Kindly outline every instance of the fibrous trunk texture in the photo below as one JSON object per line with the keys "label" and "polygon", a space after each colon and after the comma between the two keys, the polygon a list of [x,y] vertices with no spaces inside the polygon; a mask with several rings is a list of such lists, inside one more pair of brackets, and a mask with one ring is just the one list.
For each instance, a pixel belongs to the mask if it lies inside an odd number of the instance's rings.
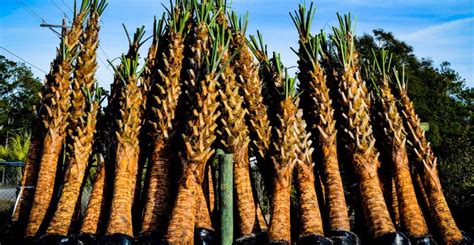
{"label": "fibrous trunk texture", "polygon": [[[353,37],[349,30],[341,28],[335,35],[338,39],[339,43],[338,52],[341,59],[341,66],[337,72],[339,73],[339,91],[341,99],[342,110],[346,134],[348,141],[347,147],[352,157],[352,164],[358,181],[361,198],[361,205],[364,213],[368,228],[368,232],[371,238],[375,239],[383,235],[396,232],[383,196],[378,176],[377,170],[380,165],[378,158],[379,152],[374,148],[375,140],[370,122],[370,118],[369,109],[371,104],[369,94],[366,86],[361,76],[361,72],[358,61],[358,55],[355,49]],[[341,23],[341,26],[351,26],[347,23]]]}
{"label": "fibrous trunk texture", "polygon": [[149,113],[150,117],[149,121],[151,129],[149,133],[153,142],[151,157],[149,163],[150,170],[147,186],[147,191],[143,213],[143,218],[141,232],[156,232],[160,234],[165,234],[169,215],[170,181],[169,170],[172,159],[172,155],[169,148],[170,138],[176,131],[173,126],[179,97],[181,92],[180,81],[180,77],[183,59],[183,51],[184,47],[182,34],[175,32],[170,26],[165,37],[167,45],[162,53],[157,55],[157,71],[155,81],[151,88],[149,104],[151,109]]}
{"label": "fibrous trunk texture", "polygon": [[[70,102],[70,77],[73,69],[72,65],[83,29],[82,25],[88,9],[83,3],[83,7],[74,19],[71,30],[63,33],[62,46],[58,52],[63,52],[54,63],[53,68],[46,78],[49,85],[49,92],[46,96],[44,106],[46,111],[43,116],[43,121],[47,129],[43,144],[43,148],[41,158],[36,186],[41,186],[41,191],[35,193],[26,231],[24,236],[35,236],[39,229],[44,219],[52,198],[56,176],[58,162],[66,135],[66,129],[68,125],[68,121]],[[67,53],[64,49],[68,49]]]}
{"label": "fibrous trunk texture", "polygon": [[415,159],[416,167],[418,170],[424,191],[429,202],[427,205],[430,209],[431,216],[443,240],[447,244],[455,244],[463,239],[463,235],[458,228],[452,216],[442,190],[437,170],[437,160],[425,136],[420,124],[420,120],[417,115],[413,104],[409,98],[405,83],[399,89],[401,106],[400,107],[405,120],[408,131],[409,139],[412,143],[411,154]]}
{"label": "fibrous trunk texture", "polygon": [[82,184],[88,164],[92,149],[92,140],[95,130],[96,116],[99,105],[98,103],[94,103],[88,115],[85,123],[82,127],[78,128],[79,135],[74,138],[73,147],[73,154],[68,163],[68,167],[65,172],[63,189],[55,212],[52,220],[46,232],[48,234],[52,234],[67,235],[71,224],[74,212],[80,196]]}
{"label": "fibrous trunk texture", "polygon": [[[305,118],[312,133],[316,136],[316,140],[322,159],[322,179],[325,191],[325,200],[328,214],[329,230],[334,231],[339,230],[350,231],[350,226],[342,179],[340,173],[337,146],[337,138],[336,121],[334,118],[334,110],[332,106],[332,102],[326,82],[326,77],[325,72],[316,60],[312,65],[308,64],[310,57],[298,61],[300,72],[298,75],[300,82],[300,86],[303,90],[301,97],[302,103],[302,107],[305,113]],[[300,47],[300,56],[306,57],[304,47]]]}
{"label": "fibrous trunk texture", "polygon": [[40,114],[42,110],[38,110],[33,122],[29,148],[22,177],[19,195],[17,204],[13,214],[12,215],[12,220],[16,226],[15,228],[17,232],[21,233],[24,231],[31,207],[35,191],[35,186],[37,179],[39,166],[39,162],[41,158],[42,147],[42,143],[44,139],[44,132],[45,130],[42,124]]}
{"label": "fibrous trunk texture", "polygon": [[117,141],[116,137],[111,137],[117,130],[117,121],[113,119],[120,115],[120,102],[122,100],[124,86],[121,80],[116,76],[111,86],[111,92],[108,100],[108,104],[103,114],[98,114],[97,130],[94,151],[94,155],[98,156],[98,172],[95,178],[85,215],[83,218],[80,234],[102,235],[106,228],[110,210],[110,205],[113,189],[114,165],[115,153],[117,145]]}
{"label": "fibrous trunk texture", "polygon": [[271,129],[266,107],[263,101],[262,90],[262,82],[259,77],[258,70],[258,66],[254,62],[249,49],[245,41],[245,38],[241,32],[234,35],[235,42],[240,49],[234,61],[234,69],[236,76],[236,80],[243,91],[244,103],[248,111],[247,121],[252,145],[257,151],[260,158],[265,160],[270,144],[270,139]]}
{"label": "fibrous trunk texture", "polygon": [[[313,170],[314,164],[312,158],[313,147],[311,149],[311,142],[309,139],[312,135],[306,132],[306,124],[303,118],[303,110],[299,110],[294,116],[296,119],[296,124],[294,128],[296,152],[296,186],[298,201],[298,208],[300,227],[300,237],[311,235],[317,235],[321,236],[324,234],[323,229],[323,224],[319,207],[318,199],[316,194],[315,183],[315,178]],[[294,103],[296,108],[298,105],[298,99]]]}
{"label": "fibrous trunk texture", "polygon": [[[223,144],[227,153],[233,154],[234,166],[233,172],[235,197],[237,205],[237,216],[238,232],[241,236],[245,236],[251,234],[254,227],[255,219],[255,202],[253,197],[252,188],[250,177],[250,166],[248,154],[249,136],[245,118],[247,111],[243,106],[243,98],[239,93],[240,87],[236,80],[236,76],[232,65],[226,67],[220,79],[223,89],[219,90],[222,107],[222,116],[221,120],[222,128],[220,131]],[[225,64],[230,61],[229,55],[222,57],[222,63]],[[241,47],[237,44],[233,47],[234,51]]]}
{"label": "fibrous trunk texture", "polygon": [[46,232],[48,234],[52,234],[67,235],[78,200],[82,184],[92,151],[93,139],[96,126],[96,116],[100,106],[98,101],[91,101],[95,99],[93,97],[88,100],[84,91],[87,91],[93,94],[95,80],[94,75],[97,68],[96,55],[96,51],[98,46],[99,20],[99,13],[93,10],[88,21],[87,27],[84,33],[79,56],[74,74],[75,75],[72,96],[72,112],[70,124],[70,137],[72,140],[72,148],[67,163],[67,168],[64,175],[64,181],[61,195],[55,212]]}
{"label": "fibrous trunk texture", "polygon": [[186,152],[186,156],[183,160],[183,169],[181,178],[179,182],[178,191],[167,232],[166,237],[167,241],[171,243],[181,243],[192,244],[194,235],[194,225],[197,203],[199,196],[201,185],[204,175],[206,164],[214,151],[211,146],[216,137],[214,133],[217,126],[216,121],[219,116],[217,98],[218,93],[216,87],[217,82],[213,76],[208,74],[200,82],[201,91],[197,96],[197,105],[194,111],[194,117],[188,122],[190,131],[183,137],[185,144]]}
{"label": "fibrous trunk texture", "polygon": [[297,124],[295,115],[298,109],[293,103],[292,98],[288,97],[281,102],[281,114],[277,115],[281,125],[275,130],[277,137],[275,144],[275,153],[272,157],[275,169],[275,176],[273,186],[273,191],[271,203],[271,220],[269,230],[269,241],[276,241],[291,242],[291,231],[290,208],[291,204],[290,200],[293,169],[297,161],[297,154],[296,143],[299,137],[294,130]]}
{"label": "fibrous trunk texture", "polygon": [[89,199],[89,200],[80,230],[80,234],[88,234],[97,235],[100,233],[101,223],[102,223],[100,219],[104,217],[103,212],[105,203],[105,192],[106,168],[103,156],[99,157],[98,168],[97,172]]}
{"label": "fibrous trunk texture", "polygon": [[126,78],[126,84],[121,96],[122,98],[120,112],[120,118],[117,122],[118,126],[116,133],[117,147],[115,155],[115,174],[113,192],[110,215],[106,235],[119,234],[127,235],[133,237],[132,217],[131,213],[132,209],[138,164],[138,157],[139,151],[138,142],[138,136],[141,124],[140,114],[141,114],[142,95],[137,83],[137,79],[133,74]]}
{"label": "fibrous trunk texture", "polygon": [[406,144],[406,134],[404,128],[402,119],[398,111],[395,99],[391,91],[387,78],[380,78],[377,84],[379,84],[379,89],[381,113],[385,119],[384,130],[386,139],[390,142],[387,147],[390,155],[391,167],[393,171],[393,182],[392,191],[396,191],[396,195],[393,199],[397,200],[401,227],[405,230],[410,237],[415,237],[426,236],[428,233],[428,229],[419,205],[417,199],[412,179],[410,173]]}

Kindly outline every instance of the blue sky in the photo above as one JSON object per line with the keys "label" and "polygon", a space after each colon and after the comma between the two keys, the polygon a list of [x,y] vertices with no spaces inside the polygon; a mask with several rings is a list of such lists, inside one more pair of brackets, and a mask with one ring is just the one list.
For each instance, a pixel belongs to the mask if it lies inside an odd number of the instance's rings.
{"label": "blue sky", "polygon": [[[404,1],[398,0],[346,0],[336,1],[323,0],[315,1],[316,13],[313,28],[314,34],[322,28],[329,32],[331,26],[337,24],[336,12],[345,13],[350,12],[357,17],[357,34],[370,33],[374,29],[382,28],[387,31],[393,32],[395,36],[413,46],[415,54],[420,57],[431,58],[437,65],[446,60],[451,62],[452,66],[465,79],[469,87],[474,87],[474,1],[468,0],[429,1],[425,0]],[[51,30],[39,27],[40,21],[27,11],[25,5],[48,23],[59,24],[65,13],[70,19],[72,14],[68,8],[73,7],[73,0],[1,0],[0,19],[0,46],[28,61],[44,71],[48,71],[50,63],[55,55],[55,49],[59,41]],[[121,25],[123,22],[132,32],[137,26],[145,25],[147,30],[151,29],[154,15],[160,16],[163,11],[161,3],[168,4],[168,1],[148,0],[135,1],[131,0],[111,0],[102,18],[102,27],[100,35],[99,66],[97,77],[101,85],[108,89],[113,77],[111,69],[106,65],[106,60],[119,56],[127,47],[127,41]],[[261,31],[271,51],[281,52],[285,65],[290,66],[296,65],[297,56],[289,49],[297,46],[297,34],[288,13],[295,10],[302,1],[286,0],[234,0],[232,6],[239,14],[250,13],[248,34],[255,34],[257,29]],[[12,60],[21,61],[3,49],[0,49],[1,54]],[[45,73],[33,67],[34,74],[42,79]],[[143,49],[147,50],[147,43]]]}

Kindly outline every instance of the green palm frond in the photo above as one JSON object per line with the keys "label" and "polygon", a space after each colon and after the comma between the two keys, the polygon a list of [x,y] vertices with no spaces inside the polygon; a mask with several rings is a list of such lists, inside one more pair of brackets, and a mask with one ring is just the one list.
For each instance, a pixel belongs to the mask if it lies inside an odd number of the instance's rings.
{"label": "green palm frond", "polygon": [[297,97],[296,94],[296,78],[294,77],[290,77],[288,73],[288,71],[285,67],[285,71],[284,86],[284,94],[285,98],[289,98],[290,97],[294,98]]}
{"label": "green palm frond", "polygon": [[402,69],[403,70],[399,71],[395,68],[393,68],[393,76],[397,84],[398,89],[404,91],[407,89],[407,84],[408,82],[407,77],[405,71],[405,67],[406,66],[402,65]]}
{"label": "green palm frond", "polygon": [[207,72],[211,74],[216,74],[215,77],[218,78],[227,65],[229,65],[233,57],[233,54],[224,66],[220,66],[223,56],[228,50],[231,39],[230,31],[223,24],[219,25],[217,24],[212,26],[211,27],[209,33],[211,37],[211,45],[210,56],[205,56],[206,60],[205,59],[205,64],[207,64]]}
{"label": "green palm frond", "polygon": [[343,18],[338,12],[337,16],[339,21],[339,27],[333,27],[333,33],[332,40],[337,49],[337,55],[338,61],[342,67],[347,67],[351,66],[354,61],[353,57],[355,45],[354,44],[355,24],[352,23],[352,19],[350,13],[344,15]]}
{"label": "green palm frond", "polygon": [[197,0],[193,0],[192,2],[195,13],[196,19],[197,19],[197,23],[210,23],[210,20],[214,17],[211,17],[211,13],[215,10],[215,6],[213,5],[212,1],[203,1],[199,4]]}
{"label": "green palm frond", "polygon": [[255,35],[250,35],[250,40],[247,40],[247,44],[250,49],[254,54],[259,62],[263,64],[267,62],[268,60],[268,52],[267,45],[264,43],[263,38],[261,32],[257,30],[257,37],[253,36]]}
{"label": "green palm frond", "polygon": [[305,53],[301,53],[292,48],[293,52],[297,54],[301,60],[305,61],[304,62],[312,65],[313,69],[317,67],[319,62],[320,46],[321,44],[319,35],[317,35],[313,37],[310,37],[306,43],[302,44],[303,49]]}
{"label": "green palm frond", "polygon": [[166,15],[164,12],[162,16],[157,22],[156,16],[154,17],[153,30],[152,40],[154,44],[158,44],[159,41],[162,36],[163,38],[164,32],[164,24],[166,20]]}
{"label": "green palm frond", "polygon": [[94,0],[90,2],[90,9],[91,13],[95,13],[100,16],[101,16],[105,9],[108,5],[108,1],[106,0]]}
{"label": "green palm frond", "polygon": [[230,21],[230,26],[233,30],[235,32],[239,32],[245,35],[248,26],[248,22],[249,12],[245,12],[247,13],[243,16],[239,17],[236,13],[235,11],[231,11],[228,15],[228,17]]}
{"label": "green palm frond", "polygon": [[293,15],[290,11],[290,16],[294,23],[298,31],[299,35],[301,39],[306,39],[306,40],[310,38],[310,31],[315,14],[315,8],[313,8],[313,3],[311,3],[309,8],[308,10],[304,4],[300,4],[299,6],[299,10],[298,11],[294,11]]}
{"label": "green palm frond", "polygon": [[169,17],[168,25],[172,28],[175,33],[179,33],[184,34],[183,32],[188,21],[188,20],[191,16],[191,10],[187,1],[185,1],[175,0],[174,4],[172,0],[170,0],[170,11],[168,8],[167,10]]}
{"label": "green palm frond", "polygon": [[391,60],[392,56],[389,52],[381,48],[380,53],[377,54],[373,48],[371,51],[372,54],[371,59],[364,64],[364,69],[366,76],[366,80],[369,80],[371,86],[374,89],[376,96],[380,96],[380,86],[383,86],[385,82],[389,82],[389,73],[387,73],[391,68]]}
{"label": "green palm frond", "polygon": [[9,140],[8,145],[0,145],[0,161],[23,161],[27,158],[30,142],[30,140],[31,134],[25,131],[13,135],[13,137]]}

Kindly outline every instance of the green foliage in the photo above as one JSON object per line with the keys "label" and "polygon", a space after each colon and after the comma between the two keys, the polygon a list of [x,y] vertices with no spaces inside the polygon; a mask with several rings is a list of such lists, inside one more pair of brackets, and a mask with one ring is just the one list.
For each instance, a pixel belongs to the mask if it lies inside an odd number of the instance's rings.
{"label": "green foliage", "polygon": [[39,103],[39,94],[42,84],[38,78],[34,78],[30,68],[21,63],[17,63],[6,58],[0,55],[0,138],[2,143],[5,142],[6,136],[25,129],[29,129],[30,125],[35,113],[34,106]]}
{"label": "green foliage", "polygon": [[24,132],[14,135],[14,137],[9,140],[8,151],[8,156],[9,160],[14,161],[24,161],[26,158],[28,153],[30,142],[30,133],[26,132]]}
{"label": "green foliage", "polygon": [[[28,153],[30,141],[30,135],[27,131],[23,131],[10,137],[8,141],[8,145],[0,145],[0,162],[5,161],[24,161],[26,158]],[[21,167],[6,167],[0,164],[0,171],[4,171],[3,176],[7,179],[3,179],[4,183],[9,184],[17,184],[21,177]]]}

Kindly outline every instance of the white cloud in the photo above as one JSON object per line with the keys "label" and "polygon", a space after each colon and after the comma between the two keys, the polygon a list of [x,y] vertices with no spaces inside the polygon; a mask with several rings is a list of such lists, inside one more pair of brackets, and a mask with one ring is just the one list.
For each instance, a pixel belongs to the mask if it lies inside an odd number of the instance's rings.
{"label": "white cloud", "polygon": [[468,86],[473,87],[474,85],[474,62],[473,58],[474,50],[474,17],[469,17],[430,26],[410,33],[400,34],[401,39],[405,41],[414,48],[414,51],[417,56],[431,58],[437,65],[444,61],[449,61],[454,69],[465,79]]}
{"label": "white cloud", "polygon": [[468,18],[460,19],[451,21],[444,23],[431,26],[417,31],[407,35],[403,38],[407,41],[418,41],[434,35],[439,36],[445,36],[445,38],[450,38],[445,35],[446,32],[450,32],[459,28],[468,26],[469,27],[463,31],[472,32],[473,30],[474,17],[470,17]]}

